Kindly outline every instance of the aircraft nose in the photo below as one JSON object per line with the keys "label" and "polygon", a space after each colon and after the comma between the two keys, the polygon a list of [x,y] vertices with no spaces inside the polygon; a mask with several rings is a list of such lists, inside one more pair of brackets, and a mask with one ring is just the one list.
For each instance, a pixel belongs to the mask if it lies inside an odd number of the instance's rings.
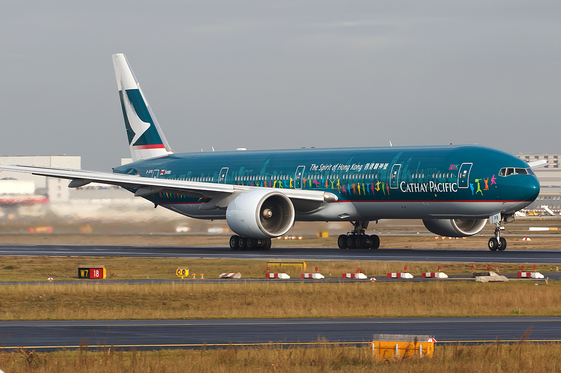
{"label": "aircraft nose", "polygon": [[529,201],[534,201],[538,197],[540,190],[540,185],[537,177],[533,175],[529,175],[520,185],[520,191],[522,200]]}

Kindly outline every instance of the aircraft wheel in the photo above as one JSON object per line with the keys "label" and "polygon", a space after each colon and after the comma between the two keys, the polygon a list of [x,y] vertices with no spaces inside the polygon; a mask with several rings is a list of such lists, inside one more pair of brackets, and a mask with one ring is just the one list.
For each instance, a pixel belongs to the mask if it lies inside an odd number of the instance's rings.
{"label": "aircraft wheel", "polygon": [[239,237],[238,242],[239,251],[240,250],[245,250],[247,247],[247,239],[243,237]]}
{"label": "aircraft wheel", "polygon": [[269,250],[271,249],[272,241],[270,238],[268,239],[261,240],[263,241],[263,245],[261,246],[261,250]]}
{"label": "aircraft wheel", "polygon": [[499,244],[498,240],[494,237],[493,237],[489,239],[488,244],[488,248],[492,251],[496,251],[498,248]]}
{"label": "aircraft wheel", "polygon": [[364,248],[366,249],[370,249],[372,247],[373,241],[372,237],[368,235],[366,235],[365,238],[365,244]]}
{"label": "aircraft wheel", "polygon": [[347,236],[347,241],[346,245],[348,249],[354,249],[355,247],[355,237],[353,236]]}
{"label": "aircraft wheel", "polygon": [[269,250],[271,246],[271,239],[258,239],[257,242],[257,249],[260,250]]}
{"label": "aircraft wheel", "polygon": [[250,238],[246,238],[246,246],[248,250],[253,250],[257,249],[258,244],[257,239]]}
{"label": "aircraft wheel", "polygon": [[239,242],[239,237],[236,235],[232,235],[234,236],[231,236],[229,241],[229,245],[232,251],[233,250],[237,250],[239,249],[239,245],[238,240]]}
{"label": "aircraft wheel", "polygon": [[337,242],[339,249],[347,249],[347,236],[345,235],[340,235],[338,238]]}
{"label": "aircraft wheel", "polygon": [[365,241],[365,237],[361,235],[357,235],[355,239],[355,247],[359,249],[363,249],[366,248]]}
{"label": "aircraft wheel", "polygon": [[370,246],[368,247],[371,249],[378,249],[380,245],[380,239],[378,235],[371,235],[370,238],[372,242]]}
{"label": "aircraft wheel", "polygon": [[498,249],[499,251],[503,251],[505,250],[507,246],[507,242],[505,238],[503,237],[501,237],[499,241]]}

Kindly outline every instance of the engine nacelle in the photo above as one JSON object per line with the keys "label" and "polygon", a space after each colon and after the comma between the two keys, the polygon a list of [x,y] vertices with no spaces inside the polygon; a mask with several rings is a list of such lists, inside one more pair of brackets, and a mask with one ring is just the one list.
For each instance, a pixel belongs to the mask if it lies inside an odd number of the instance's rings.
{"label": "engine nacelle", "polygon": [[487,222],[487,219],[425,219],[423,222],[426,228],[433,233],[441,236],[450,237],[462,237],[471,236],[481,231]]}
{"label": "engine nacelle", "polygon": [[294,207],[290,199],[285,195],[279,192],[273,191],[257,190],[244,193],[235,198],[227,207],[226,218],[228,224],[231,230],[243,237],[258,238],[270,238],[280,236],[284,234],[292,227],[295,217],[295,212]]}

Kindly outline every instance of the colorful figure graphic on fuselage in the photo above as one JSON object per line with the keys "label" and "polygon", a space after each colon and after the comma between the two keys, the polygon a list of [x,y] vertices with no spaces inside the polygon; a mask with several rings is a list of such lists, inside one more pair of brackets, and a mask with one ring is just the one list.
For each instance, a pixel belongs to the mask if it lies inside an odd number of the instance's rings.
{"label": "colorful figure graphic on fuselage", "polygon": [[480,193],[482,196],[483,194],[483,193],[481,189],[481,183],[480,185],[481,179],[475,179],[475,181],[477,184],[477,189],[475,193],[475,194]]}

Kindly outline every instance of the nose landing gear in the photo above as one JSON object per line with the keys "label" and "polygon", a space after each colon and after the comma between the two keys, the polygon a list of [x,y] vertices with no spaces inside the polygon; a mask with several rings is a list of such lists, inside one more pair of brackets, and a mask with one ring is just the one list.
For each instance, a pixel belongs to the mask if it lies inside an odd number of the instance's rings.
{"label": "nose landing gear", "polygon": [[495,237],[490,238],[488,242],[488,248],[492,251],[503,251],[506,249],[507,245],[507,240],[503,237],[500,236],[501,232],[502,231],[506,229],[502,226],[502,221],[500,221],[495,223],[495,232],[494,230]]}
{"label": "nose landing gear", "polygon": [[380,244],[379,236],[375,235],[368,235],[364,233],[367,228],[369,223],[368,221],[357,221],[355,222],[351,222],[355,228],[353,230],[345,235],[340,235],[337,242],[340,249],[378,249]]}

